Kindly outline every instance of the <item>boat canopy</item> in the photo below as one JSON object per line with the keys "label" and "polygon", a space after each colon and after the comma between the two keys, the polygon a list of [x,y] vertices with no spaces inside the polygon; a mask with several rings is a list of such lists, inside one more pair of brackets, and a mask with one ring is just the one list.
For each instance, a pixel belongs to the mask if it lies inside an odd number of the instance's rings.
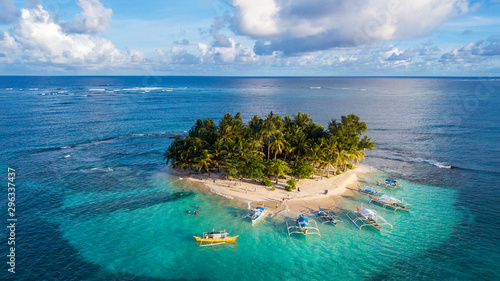
{"label": "boat canopy", "polygon": [[361,214],[362,214],[370,218],[373,218],[374,216],[373,212],[371,210],[367,209],[362,209],[360,210]]}
{"label": "boat canopy", "polygon": [[304,223],[308,223],[308,219],[304,217],[299,217],[298,220],[299,223],[306,222]]}
{"label": "boat canopy", "polygon": [[401,201],[393,197],[387,195],[383,195],[378,199],[385,201],[393,203],[397,203],[401,202]]}
{"label": "boat canopy", "polygon": [[263,207],[258,207],[255,209],[263,211],[266,209]]}

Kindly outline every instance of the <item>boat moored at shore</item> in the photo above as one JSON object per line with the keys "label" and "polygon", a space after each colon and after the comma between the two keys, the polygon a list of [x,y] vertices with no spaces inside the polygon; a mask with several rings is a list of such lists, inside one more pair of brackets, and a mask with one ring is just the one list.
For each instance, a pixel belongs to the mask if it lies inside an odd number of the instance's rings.
{"label": "boat moored at shore", "polygon": [[375,203],[383,207],[384,208],[390,208],[395,210],[393,211],[400,210],[410,212],[412,208],[411,204],[405,203],[401,200],[395,198],[391,196],[385,195],[380,196],[382,197],[376,198],[369,196],[370,200],[370,203]]}

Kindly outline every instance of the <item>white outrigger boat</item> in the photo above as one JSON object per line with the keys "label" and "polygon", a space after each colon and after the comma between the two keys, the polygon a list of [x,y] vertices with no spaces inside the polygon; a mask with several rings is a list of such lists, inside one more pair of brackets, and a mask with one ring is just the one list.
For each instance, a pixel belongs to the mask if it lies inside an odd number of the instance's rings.
{"label": "white outrigger boat", "polygon": [[319,230],[315,221],[313,221],[309,222],[309,221],[304,215],[300,215],[298,219],[296,220],[286,220],[288,234],[290,235],[296,233],[306,235],[311,234],[315,234],[319,236],[321,236]]}
{"label": "white outrigger boat", "polygon": [[192,236],[195,238],[197,242],[200,242],[199,246],[211,246],[223,244],[227,242],[235,242],[239,235],[233,236],[229,236],[229,234],[225,230],[221,231],[216,231],[214,230],[210,232],[203,232],[203,234],[201,237],[197,236]]}
{"label": "white outrigger boat", "polygon": [[322,209],[319,205],[319,211],[315,212],[314,213],[314,214],[316,217],[322,224],[327,223],[331,223],[334,225],[335,225],[339,222],[343,222],[342,221],[331,209]]}
{"label": "white outrigger boat", "polygon": [[390,224],[374,210],[365,208],[360,209],[356,205],[357,212],[351,212],[347,214],[347,217],[360,229],[365,226],[371,226],[379,231],[382,229],[382,225],[388,225],[393,228],[391,224]]}
{"label": "white outrigger boat", "polygon": [[410,212],[412,208],[411,204],[405,203],[403,203],[403,201],[387,195],[383,195],[379,198],[376,198],[369,196],[370,199],[370,203],[375,203],[382,206],[384,208],[391,208],[395,210],[393,211],[400,210]]}
{"label": "white outrigger boat", "polygon": [[403,186],[397,181],[389,179],[385,179],[385,182],[376,181],[378,185],[392,188],[397,189],[395,188],[403,189]]}
{"label": "white outrigger boat", "polygon": [[268,211],[266,211],[267,207],[263,205],[255,208],[250,211],[250,212],[246,214],[244,218],[250,218],[252,222],[253,223],[265,217],[268,217],[268,220],[271,216],[272,218],[273,213]]}

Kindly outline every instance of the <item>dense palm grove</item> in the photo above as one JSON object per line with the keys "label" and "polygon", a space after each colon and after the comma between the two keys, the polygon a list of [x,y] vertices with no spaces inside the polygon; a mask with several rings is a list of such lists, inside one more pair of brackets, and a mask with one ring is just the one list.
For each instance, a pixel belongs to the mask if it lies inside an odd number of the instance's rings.
{"label": "dense palm grove", "polygon": [[329,123],[327,129],[314,123],[308,114],[299,112],[291,118],[290,116],[281,117],[270,112],[268,116],[264,119],[256,115],[246,124],[242,120],[239,112],[234,116],[228,113],[224,115],[222,119],[217,126],[212,119],[198,120],[185,137],[177,136],[164,154],[167,164],[171,163],[174,168],[178,166],[203,172],[204,171],[224,169],[228,175],[233,177],[260,178],[272,175],[278,183],[278,178],[288,173],[298,179],[309,177],[314,174],[329,176],[331,172],[338,174],[356,166],[365,156],[363,150],[368,149],[373,150],[375,144],[368,136],[361,137],[367,128],[365,122],[361,122],[359,117],[353,114],[342,116],[340,122],[333,120]]}

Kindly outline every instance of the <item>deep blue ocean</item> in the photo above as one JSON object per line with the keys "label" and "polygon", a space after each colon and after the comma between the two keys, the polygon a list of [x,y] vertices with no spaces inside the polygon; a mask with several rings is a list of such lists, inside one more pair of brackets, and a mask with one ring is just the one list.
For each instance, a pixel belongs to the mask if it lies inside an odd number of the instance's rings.
{"label": "deep blue ocean", "polygon": [[[159,77],[0,77],[1,158],[0,163],[4,188],[0,197],[0,217],[4,226],[0,234],[0,280],[500,280],[500,188],[500,78],[313,78]],[[267,222],[253,226],[234,213],[246,214],[247,206],[194,187],[170,174],[163,160],[163,154],[175,134],[185,134],[198,118],[212,118],[218,121],[224,114],[240,112],[246,122],[255,114],[264,117],[270,112],[284,116],[306,111],[317,124],[325,126],[332,120],[351,113],[358,115],[368,126],[367,134],[376,141],[377,148],[367,153],[364,163],[376,171],[361,180],[370,185],[375,179],[396,178],[407,187],[402,191],[386,191],[413,203],[414,211],[409,214],[392,213],[382,209],[377,209],[394,227],[380,233],[366,229],[359,230],[344,215],[356,205],[369,203],[365,195],[350,193],[337,199],[344,222],[335,227],[320,225],[321,237],[289,237],[282,219],[278,216]],[[9,273],[8,216],[8,167],[15,170],[15,219],[15,273]],[[237,243],[209,248],[200,248],[191,236],[220,227],[240,236]],[[186,215],[185,210],[200,205],[202,212],[197,216]]]}

